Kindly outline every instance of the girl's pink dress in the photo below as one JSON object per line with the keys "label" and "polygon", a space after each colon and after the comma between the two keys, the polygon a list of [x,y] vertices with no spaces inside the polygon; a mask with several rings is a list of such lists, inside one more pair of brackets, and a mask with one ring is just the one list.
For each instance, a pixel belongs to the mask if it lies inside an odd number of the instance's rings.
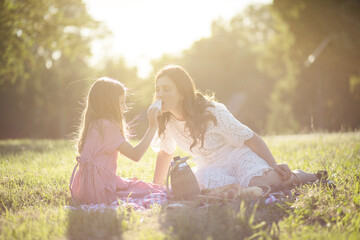
{"label": "girl's pink dress", "polygon": [[77,163],[73,171],[70,182],[70,189],[73,200],[77,204],[96,204],[100,203],[111,204],[119,198],[129,197],[136,198],[141,198],[151,193],[159,193],[165,191],[164,187],[154,184],[124,179],[116,175],[117,166],[118,148],[125,140],[120,130],[120,126],[111,120],[100,119],[91,123],[81,154],[77,158]]}

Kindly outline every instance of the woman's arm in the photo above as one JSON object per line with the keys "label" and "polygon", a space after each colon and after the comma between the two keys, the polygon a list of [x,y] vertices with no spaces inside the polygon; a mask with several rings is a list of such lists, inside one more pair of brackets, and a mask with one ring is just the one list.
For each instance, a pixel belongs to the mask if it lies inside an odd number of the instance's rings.
{"label": "woman's arm", "polygon": [[172,154],[169,154],[163,151],[159,151],[158,155],[157,156],[155,171],[154,176],[153,183],[161,185],[164,185],[164,183],[167,173],[170,163],[172,159]]}
{"label": "woman's arm", "polygon": [[259,136],[254,132],[253,133],[253,137],[249,139],[244,142],[248,147],[260,157],[264,159],[276,172],[278,172],[283,179],[286,180],[290,179],[291,175],[291,171],[289,167],[285,164],[277,164],[275,159],[270,151],[268,147],[261,137]]}
{"label": "woman's arm", "polygon": [[276,165],[277,164],[273,156],[263,139],[254,132],[253,133],[253,137],[249,139],[244,142],[248,147],[260,157],[266,161],[270,166]]}

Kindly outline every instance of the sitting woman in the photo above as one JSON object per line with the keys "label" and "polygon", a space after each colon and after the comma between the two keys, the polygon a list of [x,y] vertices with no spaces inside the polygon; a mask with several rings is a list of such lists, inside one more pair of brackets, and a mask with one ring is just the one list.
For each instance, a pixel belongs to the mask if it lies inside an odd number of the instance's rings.
{"label": "sitting woman", "polygon": [[152,143],[152,148],[158,152],[155,172],[153,182],[157,184],[163,184],[171,160],[177,145],[193,157],[197,168],[195,174],[201,189],[208,188],[215,188],[230,184],[238,184],[243,187],[265,185],[273,185],[285,182],[298,184],[317,180],[316,174],[308,173],[299,170],[292,172],[286,164],[278,164],[265,143],[259,136],[248,127],[237,120],[223,104],[216,102],[211,98],[203,95],[196,90],[194,83],[189,75],[181,66],[169,65],[162,69],[156,76],[156,99],[162,101],[162,114],[159,118],[158,127],[158,132]]}

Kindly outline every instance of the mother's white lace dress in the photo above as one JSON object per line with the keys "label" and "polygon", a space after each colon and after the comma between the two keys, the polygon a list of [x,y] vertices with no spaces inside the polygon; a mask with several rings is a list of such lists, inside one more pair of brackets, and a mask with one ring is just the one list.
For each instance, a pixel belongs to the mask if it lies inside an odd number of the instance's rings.
{"label": "mother's white lace dress", "polygon": [[237,120],[228,110],[223,104],[214,102],[214,107],[209,107],[206,109],[216,117],[217,125],[210,121],[204,137],[204,144],[201,149],[200,142],[190,150],[193,140],[190,135],[188,130],[185,126],[185,121],[180,121],[171,116],[168,122],[164,134],[159,137],[157,133],[152,143],[152,149],[157,152],[161,150],[171,155],[176,149],[177,145],[186,152],[194,157],[194,162],[196,163],[195,174],[201,188],[214,188],[230,184],[237,183],[244,187],[247,187],[251,179],[256,176],[260,176],[269,169],[273,169],[267,163],[243,143],[254,135],[251,129]]}

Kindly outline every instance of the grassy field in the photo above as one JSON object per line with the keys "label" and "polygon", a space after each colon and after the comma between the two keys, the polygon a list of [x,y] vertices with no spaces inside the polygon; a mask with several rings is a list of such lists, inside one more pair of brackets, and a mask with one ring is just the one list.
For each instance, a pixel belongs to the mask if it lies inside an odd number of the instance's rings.
{"label": "grassy field", "polygon": [[[337,187],[335,191],[313,186],[300,189],[302,195],[296,200],[280,204],[255,204],[247,202],[230,203],[204,208],[197,208],[197,203],[191,203],[183,208],[170,208],[166,206],[156,206],[144,212],[139,212],[124,208],[99,212],[87,212],[80,210],[70,210],[64,206],[72,205],[68,188],[69,180],[75,161],[75,151],[70,142],[63,140],[4,140],[0,142],[0,239],[172,239],[245,239],[360,239],[360,132],[353,133],[318,134],[286,136],[270,136],[264,138],[279,163],[287,163],[291,168],[314,172],[320,169],[327,169],[332,180],[336,181]],[[118,175],[125,177],[138,177],[146,182],[152,180],[156,154],[149,149],[141,162],[135,163],[122,157],[118,161]],[[185,156],[180,150],[178,154]]]}

